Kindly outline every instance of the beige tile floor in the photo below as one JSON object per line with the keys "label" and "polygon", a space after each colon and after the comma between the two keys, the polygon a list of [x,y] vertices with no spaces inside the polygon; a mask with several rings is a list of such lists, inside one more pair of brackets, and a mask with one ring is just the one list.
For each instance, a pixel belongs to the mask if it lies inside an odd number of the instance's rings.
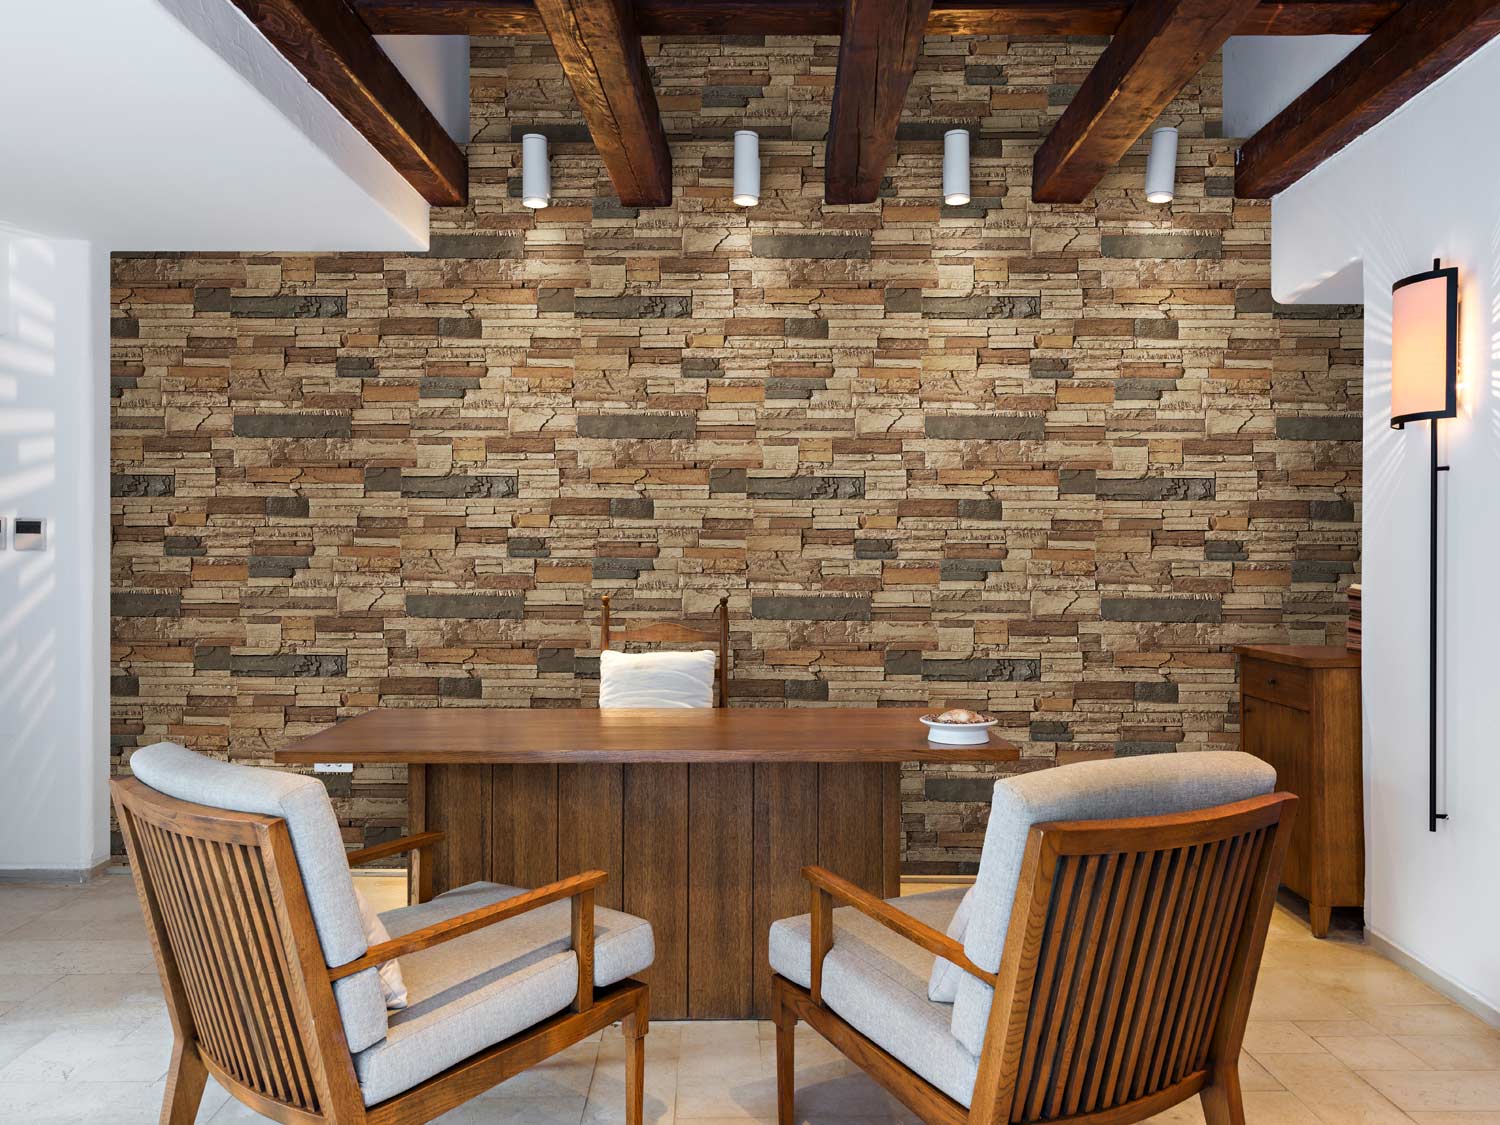
{"label": "beige tile floor", "polygon": [[[1241,1069],[1250,1124],[1423,1122],[1429,1125],[1500,1125],[1500,1034],[1347,935],[1315,942],[1296,918],[1278,907],[1265,957]],[[169,1052],[170,1028],[129,878],[114,874],[82,888],[0,886],[0,1122],[125,1124],[156,1121]],[[748,1022],[654,1024],[648,1040],[647,1119],[660,1125],[771,1121],[774,1113],[773,1043],[769,1025]],[[447,1124],[582,1125],[623,1119],[623,1044],[612,1030],[510,1081],[441,1120]],[[799,1112],[806,1122],[895,1124],[911,1119],[880,1090],[804,1028],[798,1054]],[[261,1120],[211,1085],[198,1120],[222,1123]],[[397,880],[361,880],[361,886],[387,904],[403,893]],[[1196,1101],[1158,1117],[1160,1122],[1202,1122]]]}

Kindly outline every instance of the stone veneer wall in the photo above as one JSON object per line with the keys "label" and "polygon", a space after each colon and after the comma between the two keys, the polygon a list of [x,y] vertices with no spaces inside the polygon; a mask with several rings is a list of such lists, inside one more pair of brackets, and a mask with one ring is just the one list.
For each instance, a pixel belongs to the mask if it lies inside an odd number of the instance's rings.
{"label": "stone veneer wall", "polygon": [[[1099,53],[1099,40],[929,39],[881,201],[868,207],[824,207],[822,156],[837,41],[737,38],[647,44],[675,159],[675,206],[638,213],[615,203],[552,51],[543,41],[474,41],[471,206],[434,213],[430,254],[118,256],[114,269],[114,726],[117,755],[162,737],[247,760],[368,706],[589,706],[595,696],[597,595],[649,619],[708,613],[722,590],[732,595],[735,692],[745,705],[971,704],[996,712],[1033,767],[1058,757],[1234,747],[1237,723],[1232,644],[1251,641],[1342,642],[1343,589],[1358,568],[1360,309],[1280,309],[1268,296],[1270,206],[1231,199],[1233,143],[1219,138],[1220,74],[1214,62],[1167,113],[1183,129],[1178,201],[1167,209],[1144,203],[1141,148],[1080,207],[1029,203],[1032,150]],[[988,774],[910,769],[905,779],[908,866],[914,871],[972,870],[987,809]],[[351,843],[397,833],[405,816],[400,768],[329,779]],[[555,206],[533,215],[518,204],[519,133],[537,127],[552,134]],[[940,209],[940,132],[957,121],[975,128],[972,206]],[[746,212],[729,204],[731,129],[760,128],[765,172],[762,205]]]}

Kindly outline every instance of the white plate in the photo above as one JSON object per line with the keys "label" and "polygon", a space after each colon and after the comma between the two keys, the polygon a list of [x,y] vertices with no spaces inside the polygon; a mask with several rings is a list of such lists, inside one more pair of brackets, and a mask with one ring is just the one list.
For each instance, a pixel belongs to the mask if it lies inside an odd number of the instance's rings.
{"label": "white plate", "polygon": [[923,716],[919,721],[928,727],[928,741],[936,743],[954,745],[973,745],[986,743],[989,739],[988,729],[998,724],[998,720],[993,719],[982,723],[941,723]]}

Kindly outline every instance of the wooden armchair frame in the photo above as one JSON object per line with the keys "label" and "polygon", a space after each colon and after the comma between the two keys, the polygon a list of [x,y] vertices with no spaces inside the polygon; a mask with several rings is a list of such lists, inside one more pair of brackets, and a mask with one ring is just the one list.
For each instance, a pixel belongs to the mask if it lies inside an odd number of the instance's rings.
{"label": "wooden armchair frame", "polygon": [[[772,1005],[777,1038],[778,1120],[783,1125],[794,1122],[794,1034],[797,1020],[805,1021],[924,1120],[935,1125],[986,1125],[1054,1121],[1078,1125],[1128,1125],[1198,1094],[1209,1125],[1244,1123],[1237,1063],[1297,798],[1282,792],[1198,812],[1123,820],[1040,824],[1030,830],[999,971],[992,974],[970,962],[961,943],[818,867],[803,868],[811,887],[811,988],[776,976]],[[846,1023],[822,1003],[823,961],[832,947],[834,901],[855,909],[995,989],[971,1105],[966,1109]]]}
{"label": "wooden armchair frame", "polygon": [[[172,799],[133,779],[111,782],[120,825],[168,1005],[175,1039],[161,1117],[162,1125],[191,1125],[209,1075],[249,1108],[285,1125],[412,1125],[428,1121],[619,1020],[627,1040],[626,1091],[628,1125],[641,1125],[644,1087],[644,1038],[649,1028],[647,985],[632,979],[594,990],[594,890],[608,878],[603,871],[587,872],[429,926],[374,947],[355,961],[330,969],[326,964],[284,819],[233,812]],[[572,904],[572,942],[578,956],[578,995],[570,1008],[380,1103],[365,1107],[331,983],[392,958],[428,948],[566,897]],[[441,833],[422,833],[350,853],[351,862],[365,862],[438,843]]]}
{"label": "wooden armchair frame", "polygon": [[675,622],[652,623],[629,629],[612,629],[610,595],[602,595],[601,603],[600,650],[611,648],[612,642],[657,644],[688,643],[711,643],[717,645],[716,694],[715,707],[728,707],[730,649],[728,607],[728,595],[721,596],[716,609],[717,624],[715,629],[701,629]]}

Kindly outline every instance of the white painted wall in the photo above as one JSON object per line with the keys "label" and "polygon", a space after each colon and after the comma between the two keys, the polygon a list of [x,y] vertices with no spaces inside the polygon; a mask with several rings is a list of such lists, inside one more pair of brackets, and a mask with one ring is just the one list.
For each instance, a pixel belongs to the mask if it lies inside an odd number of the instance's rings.
{"label": "white painted wall", "polygon": [[1365,36],[1329,35],[1321,36],[1232,36],[1223,47],[1224,136],[1246,139],[1261,128],[1362,41]]}
{"label": "white painted wall", "polygon": [[[429,206],[227,0],[13,0],[0,6],[0,225],[0,281],[0,516],[39,516],[48,522],[49,548],[40,554],[0,550],[0,877],[43,872],[77,875],[107,858],[109,587],[108,394],[109,253],[113,251],[426,249]],[[396,49],[398,66],[454,135],[467,141],[468,119],[466,40],[439,39]]]}
{"label": "white painted wall", "polygon": [[464,146],[470,139],[470,49],[468,36],[435,36],[394,35],[375,37],[381,47],[455,142]]}
{"label": "white painted wall", "polygon": [[[1500,43],[1496,41],[1273,201],[1273,291],[1283,302],[1305,299],[1330,278],[1362,272],[1365,306],[1363,578],[1367,924],[1372,935],[1424,966],[1494,1013],[1500,1004],[1500,712],[1500,581],[1495,580],[1500,547],[1500,238],[1500,149],[1475,130],[1477,115],[1500,105]],[[1444,474],[1441,581],[1444,590],[1441,713],[1443,721],[1442,805],[1451,816],[1434,835],[1427,831],[1428,429],[1417,423],[1400,432],[1389,429],[1391,283],[1430,266],[1435,255],[1461,268],[1460,415],[1441,429],[1451,473]]]}
{"label": "white painted wall", "polygon": [[0,9],[0,221],[58,238],[86,238],[120,251],[228,250],[304,251],[425,249],[429,208],[425,201],[227,0],[15,0]]}
{"label": "white painted wall", "polygon": [[[0,512],[6,526],[0,569],[0,752],[0,869],[83,873],[108,859],[108,521],[109,287],[107,254],[87,242],[32,237],[0,229],[0,256],[7,264],[0,302],[11,310],[0,341]],[[10,549],[17,515],[46,518],[47,550],[28,554]]]}

